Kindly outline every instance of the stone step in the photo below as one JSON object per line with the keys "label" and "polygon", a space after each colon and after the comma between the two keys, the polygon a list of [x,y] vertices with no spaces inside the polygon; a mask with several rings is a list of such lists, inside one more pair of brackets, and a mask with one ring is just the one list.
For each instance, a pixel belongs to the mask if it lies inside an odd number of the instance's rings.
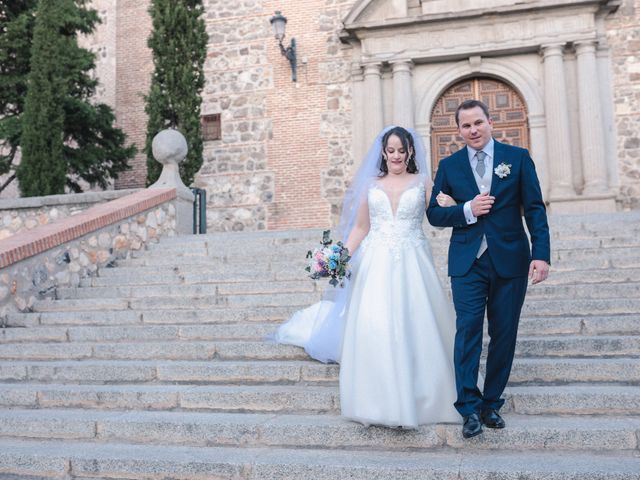
{"label": "stone step", "polygon": [[7,407],[52,408],[60,408],[163,410],[238,412],[326,413],[339,411],[337,386],[326,387],[305,385],[301,386],[207,386],[173,385],[152,386],[140,385],[99,386],[85,385],[28,385],[0,384],[0,405]]}
{"label": "stone step", "polygon": [[181,284],[153,285],[118,285],[87,287],[65,288],[56,289],[56,297],[60,299],[114,298],[120,297],[127,298],[139,298],[176,295],[184,296],[221,295],[248,294],[262,294],[308,292],[313,292],[317,290],[317,283],[310,279],[306,281],[252,282],[233,283],[215,282],[210,283],[185,285]]}
{"label": "stone step", "polygon": [[212,265],[208,263],[202,263],[189,265],[181,263],[162,266],[155,265],[151,266],[122,266],[100,269],[96,278],[108,279],[112,282],[119,283],[134,280],[138,281],[142,280],[147,281],[151,284],[198,283],[209,283],[213,281],[231,282],[260,281],[267,282],[283,280],[308,280],[308,275],[304,270],[305,264],[303,260],[296,264],[285,263],[270,265],[266,263],[247,265],[241,268],[237,265],[224,264]]}
{"label": "stone step", "polygon": [[[276,361],[271,360],[253,361],[119,360],[92,360],[71,360],[44,361],[0,360],[0,382],[61,383],[104,384],[136,383],[237,384],[295,384],[300,382],[312,384],[337,383],[339,368],[335,363],[330,365],[308,360]],[[510,380],[510,386],[586,384],[599,384],[627,386],[640,386],[640,358],[521,358],[515,357]]]}
{"label": "stone step", "polygon": [[[289,252],[275,258],[274,252],[257,253],[253,255],[246,255],[242,252],[234,256],[225,253],[211,256],[186,256],[176,257],[172,255],[148,256],[120,261],[116,268],[160,267],[194,267],[206,265],[221,272],[232,270],[244,271],[249,270],[262,274],[283,266],[291,268],[304,268],[306,264],[305,256],[308,250],[297,252]],[[605,268],[610,265],[620,268],[640,267],[640,247],[612,247],[604,249],[599,248],[568,248],[564,250],[551,250],[551,262],[555,270],[566,270],[600,268]],[[443,248],[433,248],[433,254],[436,264],[445,263],[447,250]],[[263,261],[256,261],[259,257]]]}
{"label": "stone step", "polygon": [[266,413],[339,413],[338,386],[274,386],[264,385],[254,386],[246,385],[238,386],[148,385],[49,385],[15,384],[0,384],[0,406],[11,408],[75,408],[112,410],[116,409],[135,410],[169,410]]}
{"label": "stone step", "polygon": [[[177,309],[203,311],[213,314],[218,309],[225,313],[231,310],[242,311],[253,308],[282,308],[292,312],[310,305],[320,299],[320,293],[293,293],[287,294],[220,295],[188,298],[182,297],[175,297],[91,299],[46,300],[36,301],[33,308],[38,312],[58,312],[62,313],[100,311],[147,311],[152,310],[158,312]],[[522,316],[569,316],[598,314],[603,315],[634,314],[640,311],[640,298],[547,299],[540,297],[533,297],[526,300],[522,310]]]}
{"label": "stone step", "polygon": [[[237,295],[269,295],[293,293],[319,293],[320,283],[309,281],[300,281],[221,283],[215,283],[188,285],[152,285],[64,288],[56,290],[56,298],[63,300],[71,299],[112,298],[130,299],[135,298],[166,297],[178,296],[183,297],[191,297]],[[640,297],[640,282],[621,282],[619,283],[585,283],[573,284],[565,283],[561,284],[545,283],[529,287],[526,298],[535,299],[540,297],[549,298],[603,298]]]}
{"label": "stone step", "polygon": [[[303,349],[289,345],[276,344],[263,341],[199,341],[188,339],[177,341],[87,342],[52,343],[0,343],[0,360],[26,360],[103,359],[143,360],[147,359],[188,360],[302,360],[309,358]],[[570,336],[529,337],[519,337],[516,346],[516,355],[521,358],[552,357],[633,357],[640,356],[640,335],[630,336]]]}
{"label": "stone step", "polygon": [[[160,325],[144,324],[150,318],[146,317],[143,321],[138,318],[138,325],[124,324],[73,326],[31,326],[27,328],[0,328],[0,343],[37,342],[90,342],[180,340],[262,340],[275,331],[279,321],[247,323],[191,324]],[[640,335],[640,315],[616,315],[618,316],[570,317],[525,317],[520,320],[519,329],[519,336],[574,335],[594,336],[599,335]],[[23,314],[22,316],[39,318],[51,314]]]}
{"label": "stone step", "polygon": [[160,360],[140,361],[93,360],[76,361],[0,361],[0,382],[58,383],[105,384],[140,383],[165,384],[186,383],[190,385],[199,384],[239,384],[243,385],[260,384],[336,384],[338,376],[338,366],[309,361],[290,361],[286,362],[262,361],[201,362],[187,361],[164,361]]}
{"label": "stone step", "polygon": [[[551,273],[547,280],[538,286],[564,285],[567,284],[571,285],[590,284],[599,284],[603,285],[612,284],[617,284],[629,282],[635,283],[640,282],[640,268],[606,268],[598,269],[594,272],[588,272],[579,270],[571,271],[555,271],[552,265]],[[531,288],[528,293],[532,292]]]}
{"label": "stone step", "polygon": [[7,316],[8,325],[18,327],[23,326],[46,325],[101,325],[168,324],[172,325],[189,324],[217,324],[247,322],[258,322],[281,321],[290,317],[300,306],[281,307],[230,308],[179,310],[166,309],[162,310],[149,310],[79,311],[64,311],[25,313],[14,313]]}
{"label": "stone step", "polygon": [[271,306],[276,307],[281,305],[302,307],[310,305],[319,300],[320,292],[304,292],[300,293],[241,294],[220,294],[193,296],[183,296],[179,295],[133,298],[120,297],[110,298],[93,298],[35,301],[33,309],[39,312],[53,312],[125,310],[172,309],[209,309],[234,308],[260,306]]}
{"label": "stone step", "polygon": [[509,411],[520,414],[537,415],[548,415],[552,414],[565,415],[636,415],[640,413],[640,387],[606,385],[608,386],[580,385],[558,386],[537,386],[509,387],[505,392],[507,400]]}
{"label": "stone step", "polygon": [[180,325],[148,325],[90,326],[70,327],[64,326],[48,327],[12,328],[0,329],[0,343],[39,342],[102,342],[165,341],[218,340],[262,340],[275,330],[276,326],[272,323],[240,323],[242,324]]}
{"label": "stone step", "polygon": [[628,452],[593,452],[542,451],[494,451],[490,455],[470,448],[463,451],[392,451],[336,449],[270,448],[193,447],[177,445],[136,445],[120,443],[75,442],[70,449],[68,443],[60,441],[0,439],[0,474],[12,479],[87,478],[101,478],[138,480],[156,478],[179,478],[185,480],[220,479],[249,480],[299,480],[303,479],[328,480],[378,480],[391,479],[414,480],[436,479],[447,480],[486,480],[491,479],[548,480],[640,480],[640,470],[638,456]]}
{"label": "stone step", "polygon": [[640,283],[636,282],[630,283],[608,284],[601,284],[597,283],[589,284],[555,284],[557,285],[543,283],[538,285],[533,285],[528,288],[527,295],[527,299],[532,300],[543,298],[547,299],[554,298],[585,299],[608,298],[640,298]]}
{"label": "stone step", "polygon": [[534,337],[519,337],[516,346],[516,355],[521,358],[544,357],[597,357],[601,358],[627,356],[640,357],[640,335],[630,336],[606,336],[556,336]]}
{"label": "stone step", "polygon": [[65,343],[32,343],[0,344],[0,359],[5,360],[86,360],[90,359],[103,360],[255,360],[307,360],[308,356],[301,348],[288,345],[283,345],[265,342],[235,341],[208,342],[204,341],[170,341],[166,342],[119,342],[115,343],[99,342],[83,343],[79,342]]}
{"label": "stone step", "polygon": [[[168,410],[265,413],[340,413],[338,386],[283,385],[234,386],[154,385],[96,385],[30,384],[0,383],[0,406],[10,408],[76,408],[110,410]],[[506,413],[537,415],[636,415],[640,413],[640,387],[618,386],[592,386],[573,385],[561,386],[509,387],[505,393],[506,402],[501,412]]]}
{"label": "stone step", "polygon": [[0,411],[0,437],[20,439],[59,439],[101,442],[119,442],[156,445],[177,444],[195,446],[217,446],[274,447],[323,448],[330,444],[333,448],[369,448],[389,450],[459,448],[474,450],[583,450],[617,452],[626,451],[638,453],[638,435],[640,431],[640,419],[631,417],[577,417],[504,415],[508,428],[500,431],[488,431],[470,441],[462,438],[460,424],[427,425],[411,431],[372,427],[368,428],[334,415],[294,415],[172,412],[144,411],[117,412],[94,410],[55,409],[12,409]]}
{"label": "stone step", "polygon": [[[104,268],[99,271],[99,275],[83,279],[83,286],[155,285],[170,284],[168,285],[203,283],[271,282],[276,281],[308,281],[308,275],[304,270],[305,262],[297,261],[281,265],[244,267],[226,264],[212,265],[204,263],[197,265],[134,267],[121,266],[114,268]],[[553,263],[549,283],[621,282],[629,278],[637,280],[640,267],[636,259],[628,258],[615,259],[604,258],[593,258],[588,261]],[[436,268],[443,283],[448,283],[445,261],[439,262],[436,258]],[[319,288],[325,288],[326,282],[318,281]]]}
{"label": "stone step", "polygon": [[[320,290],[326,286],[326,282],[309,280],[304,271],[301,277],[299,271],[294,279],[277,281],[273,280],[267,281],[260,280],[256,281],[255,277],[242,281],[231,281],[222,276],[194,271],[193,273],[185,272],[180,273],[169,271],[150,276],[133,273],[116,277],[107,276],[89,277],[82,279],[80,291],[85,287],[131,288],[138,286],[159,286],[163,288],[178,287],[182,285],[223,285],[228,288],[257,288],[261,285],[266,286],[271,284],[280,285],[298,284],[302,286],[306,283],[314,285],[316,289]],[[552,267],[551,275],[542,286],[573,284],[616,284],[628,282],[640,283],[640,268],[602,268],[597,270],[597,275],[580,270],[564,271],[557,271]],[[443,284],[448,285],[449,281],[446,275],[446,268],[440,266],[438,270]],[[107,270],[116,272],[122,270],[119,268]],[[245,283],[252,287],[244,287]],[[61,288],[59,291],[68,291]]]}
{"label": "stone step", "polygon": [[622,298],[592,299],[537,299],[534,298],[526,300],[522,310],[522,316],[567,316],[590,315],[596,313],[602,315],[627,314],[637,314],[640,310],[640,298]]}
{"label": "stone step", "polygon": [[521,358],[515,357],[509,381],[510,385],[528,385],[549,384],[557,385],[579,383],[618,383],[626,385],[640,385],[640,360],[635,358]]}

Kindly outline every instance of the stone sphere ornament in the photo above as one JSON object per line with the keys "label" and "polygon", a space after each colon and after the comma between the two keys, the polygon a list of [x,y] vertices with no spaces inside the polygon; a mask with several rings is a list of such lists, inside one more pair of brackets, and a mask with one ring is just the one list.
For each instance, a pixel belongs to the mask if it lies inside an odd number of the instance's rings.
{"label": "stone sphere ornament", "polygon": [[194,196],[190,189],[184,184],[180,176],[179,163],[185,159],[188,152],[188,147],[185,137],[178,131],[174,129],[167,129],[159,132],[154,138],[152,142],[152,152],[154,159],[163,165],[161,174],[157,181],[148,188],[175,188],[177,192],[178,196],[186,200],[193,201]]}
{"label": "stone sphere ornament", "polygon": [[152,142],[152,153],[154,158],[160,163],[164,165],[172,163],[178,164],[184,160],[188,152],[188,147],[185,137],[179,131],[172,129],[167,129],[159,132],[154,138]]}

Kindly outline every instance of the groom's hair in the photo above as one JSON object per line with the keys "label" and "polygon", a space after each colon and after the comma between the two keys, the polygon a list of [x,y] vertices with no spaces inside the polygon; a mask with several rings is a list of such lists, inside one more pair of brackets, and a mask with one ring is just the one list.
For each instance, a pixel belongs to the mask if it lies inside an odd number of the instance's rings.
{"label": "groom's hair", "polygon": [[476,107],[480,107],[484,113],[487,119],[491,118],[488,106],[481,101],[474,99],[466,100],[461,103],[457,108],[455,114],[455,120],[458,127],[459,125],[459,112],[462,110],[468,110]]}

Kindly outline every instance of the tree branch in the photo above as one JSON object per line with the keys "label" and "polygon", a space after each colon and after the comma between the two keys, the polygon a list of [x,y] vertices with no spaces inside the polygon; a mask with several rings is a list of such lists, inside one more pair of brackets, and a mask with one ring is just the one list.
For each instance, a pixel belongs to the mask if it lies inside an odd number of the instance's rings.
{"label": "tree branch", "polygon": [[0,187],[0,193],[16,178],[16,174],[14,171],[8,178]]}

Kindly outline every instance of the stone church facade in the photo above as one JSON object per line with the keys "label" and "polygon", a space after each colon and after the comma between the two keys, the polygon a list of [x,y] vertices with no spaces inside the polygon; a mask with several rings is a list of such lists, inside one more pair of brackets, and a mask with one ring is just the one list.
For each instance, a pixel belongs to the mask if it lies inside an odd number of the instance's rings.
{"label": "stone church facade", "polygon": [[[204,0],[209,41],[202,115],[219,122],[219,138],[205,142],[204,162],[194,184],[208,191],[208,224],[211,230],[248,230],[323,227],[334,221],[347,183],[374,136],[386,125],[397,124],[414,128],[425,141],[433,172],[439,160],[461,146],[451,115],[461,100],[474,97],[486,100],[493,112],[497,139],[530,148],[551,213],[602,212],[640,207],[640,0],[402,0]],[[93,0],[103,20],[98,31],[84,42],[99,54],[96,74],[101,80],[100,98],[114,107],[119,124],[139,147],[144,146],[145,124],[143,97],[148,87],[153,64],[145,42],[150,30],[147,0]],[[292,82],[290,64],[281,54],[269,22],[276,9],[288,18],[285,47],[293,37],[297,45],[297,82]],[[145,157],[139,155],[131,171],[116,182],[116,188],[143,186]]]}

